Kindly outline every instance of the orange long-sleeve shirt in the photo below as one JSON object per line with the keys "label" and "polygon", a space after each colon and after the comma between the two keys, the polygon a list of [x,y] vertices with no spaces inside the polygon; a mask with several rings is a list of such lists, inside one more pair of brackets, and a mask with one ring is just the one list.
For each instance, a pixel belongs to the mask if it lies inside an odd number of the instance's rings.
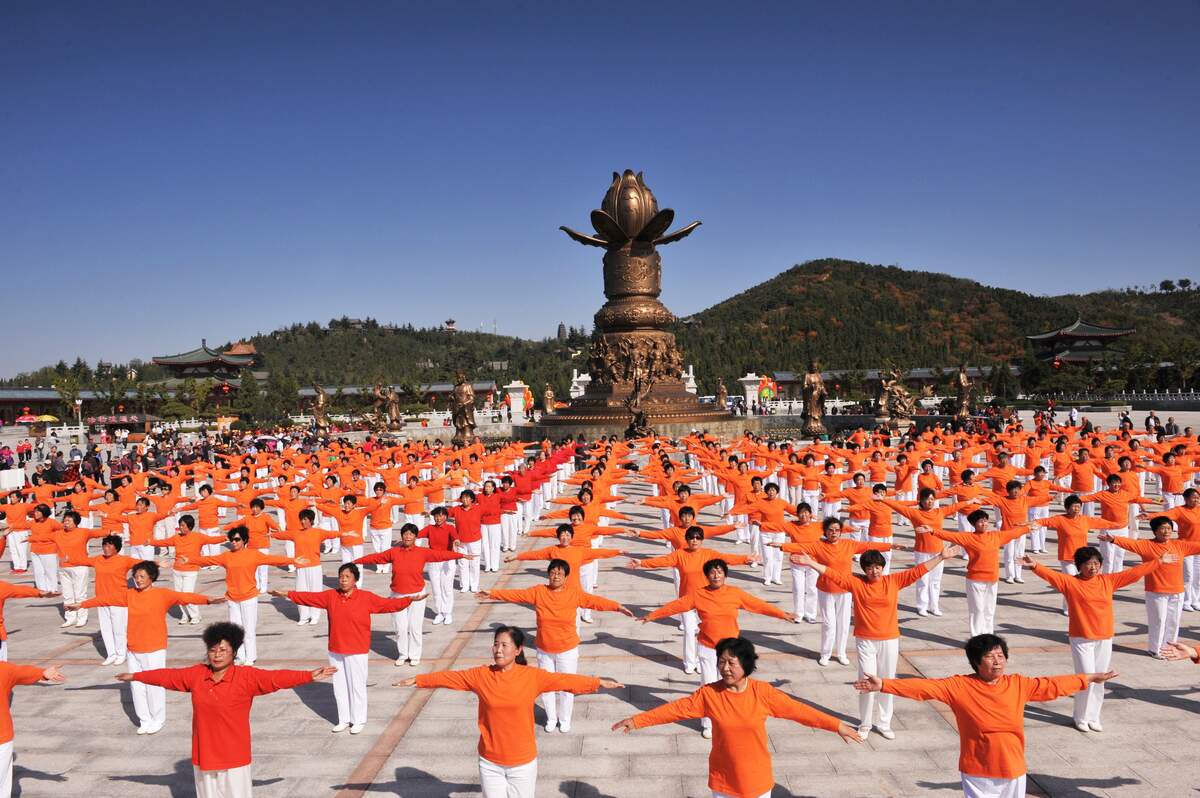
{"label": "orange long-sleeve shirt", "polygon": [[206,545],[225,543],[226,536],[216,535],[210,535],[193,531],[185,534],[177,534],[167,538],[156,541],[157,546],[174,548],[176,557],[184,556],[189,560],[185,563],[176,562],[173,569],[179,572],[191,572],[198,571],[200,567],[196,561],[202,557],[202,548]]}
{"label": "orange long-sleeve shirt", "polygon": [[1089,530],[1125,528],[1126,524],[1124,520],[1117,522],[1112,522],[1096,517],[1086,516],[1081,513],[1073,518],[1063,515],[1050,516],[1038,522],[1040,526],[1056,530],[1058,546],[1058,561],[1063,562],[1073,562],[1075,550],[1088,544],[1087,538]]}
{"label": "orange long-sleeve shirt", "polygon": [[57,539],[63,528],[61,523],[51,518],[40,521],[33,521],[29,523],[30,532],[29,541],[30,551],[35,554],[57,554]]}
{"label": "orange long-sleeve shirt", "polygon": [[515,590],[493,590],[488,593],[493,599],[514,603],[528,604],[534,607],[537,627],[536,644],[539,651],[556,654],[576,648],[580,643],[576,627],[576,610],[581,608],[605,611],[619,611],[621,605],[615,601],[568,586],[556,591],[545,585],[539,585],[532,588]]}
{"label": "orange long-sleeve shirt", "polygon": [[290,565],[295,563],[294,558],[264,554],[256,549],[246,547],[238,551],[227,551],[214,556],[197,558],[191,562],[199,566],[215,565],[224,568],[226,572],[226,595],[230,601],[245,601],[259,595],[255,579],[255,571],[259,565]]}
{"label": "orange long-sleeve shirt", "polygon": [[227,532],[237,526],[245,526],[249,533],[249,539],[246,545],[248,549],[268,549],[270,545],[270,535],[281,530],[275,518],[264,511],[257,514],[252,513],[236,519],[220,528]]}
{"label": "orange long-sleeve shirt", "polygon": [[[645,539],[657,539],[669,541],[674,550],[684,549],[686,545],[685,535],[687,530],[677,525],[663,530],[637,531],[637,537]],[[730,533],[737,530],[738,526],[730,524],[705,526],[696,525],[703,531],[705,539]]]}
{"label": "orange long-sleeve shirt", "polygon": [[532,706],[536,698],[544,692],[563,691],[578,694],[596,692],[601,686],[598,678],[563,673],[550,673],[531,666],[514,665],[506,672],[491,665],[458,671],[444,671],[416,675],[416,686],[424,688],[446,688],[474,692],[478,698],[479,755],[495,764],[511,767],[527,764],[537,757]]}
{"label": "orange long-sleeve shirt", "polygon": [[713,737],[709,760],[709,789],[741,798],[756,798],[771,791],[775,783],[767,740],[765,720],[770,717],[792,720],[807,726],[835,732],[840,728],[838,719],[797,701],[768,683],[751,678],[742,692],[735,692],[721,682],[705,685],[692,695],[633,716],[634,728],[670,723],[685,719],[709,717],[713,724]]}
{"label": "orange long-sleeve shirt", "polygon": [[205,664],[197,664],[190,667],[154,669],[135,673],[133,680],[191,694],[193,713],[192,763],[201,770],[224,770],[251,765],[251,749],[250,712],[254,697],[312,682],[312,672],[304,670],[268,670],[245,666],[231,666],[220,681],[213,680],[211,668]]}
{"label": "orange long-sleeve shirt", "polygon": [[848,538],[839,538],[836,542],[830,543],[822,539],[812,543],[791,543],[783,545],[782,550],[788,553],[806,553],[825,566],[828,570],[818,578],[816,586],[818,590],[831,594],[840,594],[848,591],[828,577],[830,571],[840,572],[844,576],[849,577],[854,556],[868,550],[886,551],[891,549],[891,544],[883,542],[865,542],[855,541]]}
{"label": "orange long-sleeve shirt", "polygon": [[580,570],[582,565],[593,560],[618,556],[621,552],[615,549],[593,548],[585,549],[573,546],[562,547],[557,545],[530,551],[522,552],[515,555],[515,560],[543,560],[562,559],[570,565],[570,572],[567,577],[566,585],[582,590],[580,579]]}
{"label": "orange long-sleeve shirt", "polygon": [[725,585],[717,589],[705,587],[686,594],[681,591],[680,597],[647,615],[647,621],[683,613],[695,609],[699,617],[699,629],[698,640],[700,645],[715,649],[718,642],[725,638],[739,636],[738,613],[742,609],[771,617],[788,619],[788,613],[738,588]]}
{"label": "orange long-sleeve shirt", "polygon": [[17,665],[6,662],[0,662],[0,745],[10,742],[14,739],[14,731],[10,708],[12,688],[16,685],[24,685],[33,684],[44,678],[44,669],[35,666]]}
{"label": "orange long-sleeve shirt", "polygon": [[999,582],[999,560],[1000,548],[1008,542],[1028,533],[1029,527],[1025,525],[997,532],[991,531],[983,533],[968,532],[962,533],[935,530],[932,534],[938,538],[962,546],[968,554],[968,564],[966,576],[968,580],[980,582]]}
{"label": "orange long-sleeve shirt", "polygon": [[1111,639],[1114,634],[1113,605],[1113,593],[1120,588],[1136,582],[1159,566],[1158,561],[1154,560],[1114,573],[1100,574],[1089,579],[1083,579],[1050,569],[1037,562],[1032,569],[1034,573],[1064,595],[1069,609],[1068,637],[1095,640]]}
{"label": "orange long-sleeve shirt", "polygon": [[679,573],[680,578],[679,595],[683,596],[696,591],[707,585],[707,580],[703,572],[703,565],[711,559],[722,559],[729,565],[749,563],[749,558],[745,555],[738,555],[701,547],[694,551],[689,551],[685,548],[678,549],[664,556],[648,558],[639,562],[639,568],[675,568]]}
{"label": "orange long-sleeve shirt", "polygon": [[1115,492],[1105,490],[1078,497],[1084,502],[1099,502],[1101,517],[1108,521],[1119,522],[1125,527],[1128,519],[1129,506],[1133,504],[1153,504],[1153,500],[1141,497],[1135,492],[1122,489]]}
{"label": "orange long-sleeve shirt", "polygon": [[854,606],[854,634],[858,639],[885,640],[900,638],[898,622],[898,595],[900,590],[914,583],[928,571],[928,564],[924,562],[906,570],[882,576],[874,582],[869,582],[861,575],[847,575],[834,571],[830,576],[831,581],[853,594]]}
{"label": "orange long-sleeve shirt", "polygon": [[959,771],[968,775],[989,778],[1014,779],[1026,773],[1024,719],[1025,703],[1048,701],[1086,689],[1088,682],[1084,675],[1070,675],[1034,678],[1018,675],[1005,675],[991,685],[972,675],[960,675],[941,679],[883,679],[882,692],[917,700],[937,700],[949,706],[955,716],[960,737]]}
{"label": "orange long-sleeve shirt", "polygon": [[1177,506],[1171,510],[1161,513],[1174,521],[1176,525],[1179,539],[1187,541],[1194,540],[1200,540],[1200,506],[1190,508],[1185,505]]}
{"label": "orange long-sleeve shirt", "polygon": [[108,534],[106,530],[101,529],[97,530],[82,528],[68,530],[64,528],[56,535],[55,542],[59,557],[60,563],[63,567],[83,566],[88,557],[88,542],[92,539],[104,537]]}
{"label": "orange long-sleeve shirt", "polygon": [[[918,506],[911,506],[889,499],[883,499],[879,501],[908,520],[914,528],[924,526],[934,530],[941,530],[946,518],[970,507],[977,506],[969,502],[960,502],[944,507],[935,507],[925,511]],[[927,532],[915,531],[914,551],[924,553],[937,553],[943,549],[941,542]]]}
{"label": "orange long-sleeve shirt", "polygon": [[223,500],[214,495],[205,498],[201,498],[189,504],[183,505],[177,508],[177,512],[187,512],[193,510],[197,512],[197,529],[217,529],[220,525],[220,512],[226,508],[233,508],[235,504]]}
{"label": "orange long-sleeve shirt", "polygon": [[[1117,536],[1113,543],[1121,548],[1137,554],[1145,561],[1159,561],[1159,566],[1146,575],[1145,592],[1176,594],[1184,593],[1184,557],[1200,555],[1200,541],[1170,540],[1160,543],[1153,540],[1138,540]],[[1169,552],[1177,554],[1180,559],[1172,563],[1163,563],[1160,559],[1162,555]]]}
{"label": "orange long-sleeve shirt", "polygon": [[171,606],[184,604],[195,605],[207,605],[210,599],[203,594],[182,592],[166,589],[149,587],[142,590],[128,588],[124,596],[120,596],[113,600],[104,600],[98,596],[81,602],[81,608],[117,605],[128,607],[127,643],[129,652],[146,653],[167,649],[168,640],[166,613]]}
{"label": "orange long-sleeve shirt", "polygon": [[120,603],[128,586],[127,574],[133,566],[141,562],[139,559],[115,553],[112,557],[92,556],[81,563],[95,569],[95,598],[100,599],[104,605],[114,605]]}
{"label": "orange long-sleeve shirt", "polygon": [[304,567],[319,566],[321,554],[320,549],[322,541],[340,537],[340,532],[313,527],[306,529],[298,526],[292,529],[274,533],[274,537],[279,540],[292,541],[295,546],[295,558],[300,559],[308,559],[310,564]]}

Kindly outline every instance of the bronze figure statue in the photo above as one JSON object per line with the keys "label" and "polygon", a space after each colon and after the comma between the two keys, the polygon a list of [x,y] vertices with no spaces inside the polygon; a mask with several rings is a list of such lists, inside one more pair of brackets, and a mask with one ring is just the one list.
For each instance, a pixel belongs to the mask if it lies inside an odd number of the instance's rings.
{"label": "bronze figure statue", "polygon": [[330,426],[328,416],[328,399],[327,394],[322,385],[318,382],[313,382],[313,387],[315,394],[311,409],[314,421],[312,422],[319,432],[323,433],[328,430]]}
{"label": "bronze figure statue", "polygon": [[877,413],[879,418],[890,418],[898,420],[906,420],[911,419],[915,412],[915,400],[904,385],[903,376],[898,369],[894,368],[880,375],[881,389],[877,404]]}
{"label": "bronze figure statue", "polygon": [[728,403],[728,390],[723,380],[720,380],[716,397],[716,406],[722,410],[727,409]]}
{"label": "bronze figure statue", "polygon": [[648,419],[673,423],[693,423],[730,418],[725,408],[701,405],[696,396],[685,389],[682,377],[683,359],[669,326],[676,318],[658,299],[661,292],[661,258],[656,248],[683,239],[701,224],[695,221],[671,233],[666,232],[674,218],[674,210],[658,208],[657,200],[640,173],[629,170],[615,174],[599,208],[590,214],[595,236],[561,227],[575,242],[602,248],[605,304],[594,316],[595,328],[587,362],[591,379],[584,394],[542,421],[554,425],[618,423],[630,413],[628,399],[638,394],[637,406]]}
{"label": "bronze figure statue", "polygon": [[955,380],[957,407],[956,417],[960,419],[965,419],[969,418],[971,414],[970,410],[971,392],[974,384],[968,377],[965,364],[960,364],[959,370]]}
{"label": "bronze figure statue", "polygon": [[548,414],[553,413],[555,409],[555,394],[550,384],[545,382],[545,389],[542,398],[543,413]]}
{"label": "bronze figure statue", "polygon": [[475,431],[476,427],[474,409],[475,394],[472,385],[467,381],[462,371],[456,373],[456,379],[451,398],[452,423],[455,429],[455,434],[451,441],[458,445],[465,445],[471,443],[476,438]]}
{"label": "bronze figure statue", "polygon": [[828,394],[816,362],[810,361],[808,370],[804,377],[802,385],[802,397],[803,403],[801,432],[803,436],[815,439],[828,433],[823,424],[823,418],[825,414],[825,400]]}

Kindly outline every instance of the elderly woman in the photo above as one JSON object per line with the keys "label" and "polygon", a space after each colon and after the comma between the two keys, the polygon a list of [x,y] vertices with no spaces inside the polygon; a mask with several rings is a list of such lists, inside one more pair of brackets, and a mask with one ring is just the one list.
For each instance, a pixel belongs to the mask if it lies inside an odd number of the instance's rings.
{"label": "elderly woman", "polygon": [[611,729],[627,733],[635,729],[693,718],[712,718],[713,742],[709,758],[709,785],[713,798],[768,798],[775,784],[767,741],[765,721],[767,717],[777,717],[837,733],[846,742],[862,743],[856,729],[832,716],[814,709],[794,699],[766,682],[749,678],[755,670],[757,657],[753,644],[743,637],[724,638],[716,644],[719,680],[703,686],[692,695],[619,721]]}
{"label": "elderly woman", "polygon": [[329,666],[308,670],[270,670],[234,665],[235,653],[243,644],[244,630],[235,624],[222,622],[209,625],[202,635],[208,653],[207,662],[183,668],[163,668],[118,674],[115,678],[121,681],[141,683],[191,693],[193,710],[192,758],[197,798],[248,798],[252,795],[250,711],[255,697],[330,677],[338,669]]}
{"label": "elderly woman", "polygon": [[955,715],[960,736],[959,769],[965,798],[1024,798],[1026,785],[1026,766],[1024,754],[1024,707],[1029,702],[1049,701],[1085,690],[1089,685],[1103,683],[1115,677],[1116,672],[1076,674],[1036,678],[1004,673],[1008,658],[1008,646],[1004,639],[992,634],[979,634],[967,640],[965,651],[973,673],[938,679],[882,679],[874,675],[866,675],[853,684],[861,692],[881,692],[922,701],[935,700],[945,703]]}

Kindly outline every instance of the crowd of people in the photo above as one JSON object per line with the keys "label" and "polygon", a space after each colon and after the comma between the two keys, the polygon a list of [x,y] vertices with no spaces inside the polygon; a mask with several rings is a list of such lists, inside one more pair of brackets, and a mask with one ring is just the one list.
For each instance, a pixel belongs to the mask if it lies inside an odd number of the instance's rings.
{"label": "crowd of people", "polygon": [[[197,795],[239,798],[252,794],[250,708],[255,696],[330,679],[338,716],[330,731],[361,734],[369,723],[368,659],[373,615],[390,615],[398,668],[420,668],[427,623],[450,626],[463,602],[507,602],[532,607],[536,633],[508,624],[494,629],[491,663],[453,671],[408,670],[396,686],[465,690],[479,698],[479,778],[484,796],[532,796],[538,774],[534,702],[542,702],[545,733],[571,734],[575,694],[622,689],[618,681],[578,674],[580,637],[595,612],[615,612],[646,624],[671,617],[681,633],[680,668],[700,681],[694,694],[615,722],[616,732],[695,718],[711,744],[708,782],[714,796],[769,796],[774,782],[764,719],[775,716],[835,733],[848,743],[895,738],[893,696],[943,702],[959,721],[961,786],[966,796],[1025,795],[1024,704],[1074,695],[1073,727],[1083,734],[1101,733],[1104,683],[1113,677],[1113,593],[1143,582],[1149,658],[1200,660],[1200,651],[1178,639],[1183,613],[1200,611],[1200,444],[1190,428],[1173,435],[1054,424],[1044,415],[1035,430],[1013,422],[995,432],[977,433],[933,427],[900,438],[861,430],[835,442],[775,442],[748,435],[725,443],[697,433],[686,437],[470,446],[299,438],[272,452],[208,440],[194,446],[166,441],[132,450],[128,471],[32,484],[2,497],[0,533],[14,579],[0,582],[0,600],[61,597],[61,627],[87,627],[96,608],[105,660],[129,686],[141,735],[155,735],[167,723],[165,690],[190,692],[193,708],[193,762]],[[856,724],[821,711],[759,679],[754,636],[738,627],[742,610],[792,624],[819,624],[818,667],[849,666],[852,642],[860,707]],[[1009,648],[995,628],[999,584],[1023,583],[1026,568],[1060,594],[1072,667],[1061,677],[1031,678],[1009,672]],[[914,587],[917,617],[941,616],[945,563],[966,557],[962,629],[969,674],[943,679],[898,678],[900,595]],[[259,669],[258,616],[267,595],[298,605],[298,626],[328,623],[328,664],[306,670]],[[647,603],[661,605],[643,615],[597,592],[604,561],[619,568],[672,570],[673,596],[646,589]],[[204,629],[204,662],[186,668],[166,668],[169,621],[197,626],[213,604],[226,604],[227,618]],[[62,669],[8,665],[7,634],[0,624],[0,699],[16,684],[63,681]],[[764,587],[792,581],[790,608],[727,582],[733,568],[761,575]],[[496,589],[493,575],[511,561],[545,563],[544,583]],[[0,726],[0,795],[11,794],[13,728],[3,700]],[[219,571],[225,580],[220,596],[196,592],[201,569]],[[660,540],[661,556],[633,557],[617,541]],[[386,596],[363,588],[368,568],[382,575]],[[287,638],[270,640],[269,657],[287,658]],[[327,561],[339,561],[333,588],[325,588]],[[644,506],[635,520],[613,506]],[[154,586],[169,569],[172,588]]]}

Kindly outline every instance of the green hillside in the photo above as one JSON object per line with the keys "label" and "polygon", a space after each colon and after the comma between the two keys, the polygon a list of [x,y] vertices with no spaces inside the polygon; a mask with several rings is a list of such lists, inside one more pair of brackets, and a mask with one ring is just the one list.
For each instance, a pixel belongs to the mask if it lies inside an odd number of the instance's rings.
{"label": "green hillside", "polygon": [[1005,360],[1019,365],[1027,359],[1024,336],[1071,323],[1078,315],[1097,325],[1137,328],[1137,333],[1120,341],[1127,363],[1195,360],[1196,327],[1200,322],[1200,292],[1182,280],[1188,290],[1131,289],[1054,297],[1040,297],[940,274],[826,258],[798,265],[777,276],[690,317],[675,330],[688,362],[696,363],[706,389],[712,390],[718,376],[728,381],[750,371],[803,369],[809,352],[827,368],[868,369],[891,363],[904,367],[953,366],[958,363],[987,364]]}

